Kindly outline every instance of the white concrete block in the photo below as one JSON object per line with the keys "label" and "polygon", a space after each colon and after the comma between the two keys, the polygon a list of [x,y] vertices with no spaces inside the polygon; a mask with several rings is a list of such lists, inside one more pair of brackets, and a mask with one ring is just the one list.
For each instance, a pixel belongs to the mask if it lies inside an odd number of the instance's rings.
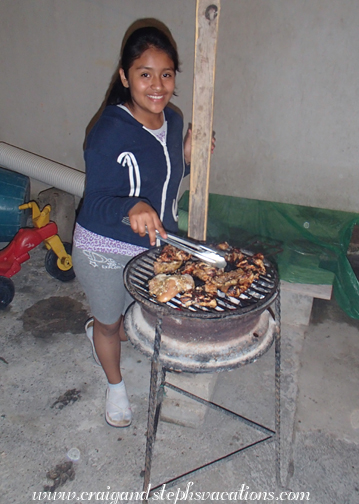
{"label": "white concrete block", "polygon": [[[332,295],[332,285],[326,285],[304,284],[294,283],[288,282],[281,280],[280,284],[281,292],[290,292],[312,297],[315,298],[330,300]],[[334,281],[334,274],[333,279]]]}
{"label": "white concrete block", "polygon": [[313,301],[313,297],[300,295],[295,293],[289,292],[281,292],[281,321],[286,324],[293,325],[307,325],[309,324],[312,308]]}
{"label": "white concrete block", "polygon": [[[195,428],[201,425],[204,420],[208,406],[194,400],[169,388],[166,388],[161,410],[161,420],[179,425]],[[171,372],[167,371],[166,381],[171,384],[206,400],[211,400],[216,382],[218,378],[218,373],[197,373],[199,374]]]}
{"label": "white concrete block", "polygon": [[309,325],[314,297],[315,298],[326,299],[331,299],[332,289],[332,285],[323,285],[301,284],[292,283],[281,281],[280,283],[281,295],[281,318],[282,322],[291,325]]}

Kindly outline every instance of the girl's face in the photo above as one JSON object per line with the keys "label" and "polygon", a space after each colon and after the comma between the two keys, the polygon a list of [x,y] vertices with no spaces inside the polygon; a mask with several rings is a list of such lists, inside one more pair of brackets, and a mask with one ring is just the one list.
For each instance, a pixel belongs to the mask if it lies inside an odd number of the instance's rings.
{"label": "girl's face", "polygon": [[136,119],[145,126],[151,129],[157,129],[163,124],[163,110],[170,100],[173,94],[175,87],[175,74],[174,65],[172,59],[164,52],[155,48],[150,47],[137,59],[133,63],[128,72],[128,79],[126,78],[122,67],[120,70],[121,81],[125,87],[129,88],[132,99],[132,103],[126,104]]}

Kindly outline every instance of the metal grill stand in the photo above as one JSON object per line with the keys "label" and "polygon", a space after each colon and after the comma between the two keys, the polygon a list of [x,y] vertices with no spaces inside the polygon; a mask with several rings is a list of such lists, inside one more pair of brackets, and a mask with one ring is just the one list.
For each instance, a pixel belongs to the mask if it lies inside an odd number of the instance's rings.
{"label": "metal grill stand", "polygon": [[[275,341],[275,431],[212,402],[203,399],[166,382],[166,368],[161,359],[160,353],[162,330],[162,318],[158,317],[155,329],[155,336],[153,352],[151,359],[151,370],[146,448],[143,490],[148,496],[165,484],[170,487],[179,482],[186,479],[192,474],[206,469],[221,462],[230,460],[240,453],[257,445],[274,441],[275,445],[275,472],[277,485],[281,487],[280,442],[280,409],[281,345],[280,295],[279,289],[274,304],[274,313],[275,325],[272,334],[271,342]],[[162,483],[153,488],[148,492],[150,481],[153,451],[165,386],[192,399],[230,416],[263,433],[264,437],[239,449],[176,477]],[[264,354],[261,350],[256,357],[251,359],[250,363]],[[238,365],[246,365],[249,361],[238,361]],[[172,365],[170,370],[177,370]],[[136,345],[141,351],[141,346]],[[220,370],[224,370],[223,365]],[[131,341],[131,332],[129,336]]]}

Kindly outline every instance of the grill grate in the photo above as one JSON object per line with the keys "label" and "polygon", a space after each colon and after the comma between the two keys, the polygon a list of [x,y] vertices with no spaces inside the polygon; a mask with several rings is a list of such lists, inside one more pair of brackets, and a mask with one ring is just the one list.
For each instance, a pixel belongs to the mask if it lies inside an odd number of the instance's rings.
{"label": "grill grate", "polygon": [[[130,293],[136,300],[149,306],[151,305],[170,310],[180,310],[184,315],[193,316],[219,316],[228,315],[240,312],[246,313],[267,304],[273,301],[273,297],[276,293],[278,288],[278,278],[277,273],[271,264],[265,261],[266,273],[254,281],[248,289],[237,298],[228,296],[218,290],[217,293],[217,307],[213,308],[201,306],[193,305],[186,307],[181,301],[178,295],[166,303],[161,303],[151,296],[148,289],[148,282],[154,275],[153,265],[160,253],[163,247],[158,247],[149,250],[133,258],[125,268],[124,277],[125,284]],[[250,257],[251,253],[241,251],[246,255]]]}

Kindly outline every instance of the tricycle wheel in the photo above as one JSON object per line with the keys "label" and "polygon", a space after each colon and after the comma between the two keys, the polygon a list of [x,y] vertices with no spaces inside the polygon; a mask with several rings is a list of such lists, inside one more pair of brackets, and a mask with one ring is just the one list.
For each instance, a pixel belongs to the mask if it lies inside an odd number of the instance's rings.
{"label": "tricycle wheel", "polygon": [[[72,266],[67,272],[62,270],[57,266],[58,257],[52,249],[48,249],[45,259],[45,268],[48,273],[54,278],[63,282],[67,282],[73,280],[75,277],[75,273]],[[71,255],[72,249],[72,244],[64,242],[64,247],[67,253]]]}
{"label": "tricycle wheel", "polygon": [[2,276],[0,276],[0,309],[4,309],[10,304],[13,299],[15,293],[15,289],[13,281],[9,278]]}

